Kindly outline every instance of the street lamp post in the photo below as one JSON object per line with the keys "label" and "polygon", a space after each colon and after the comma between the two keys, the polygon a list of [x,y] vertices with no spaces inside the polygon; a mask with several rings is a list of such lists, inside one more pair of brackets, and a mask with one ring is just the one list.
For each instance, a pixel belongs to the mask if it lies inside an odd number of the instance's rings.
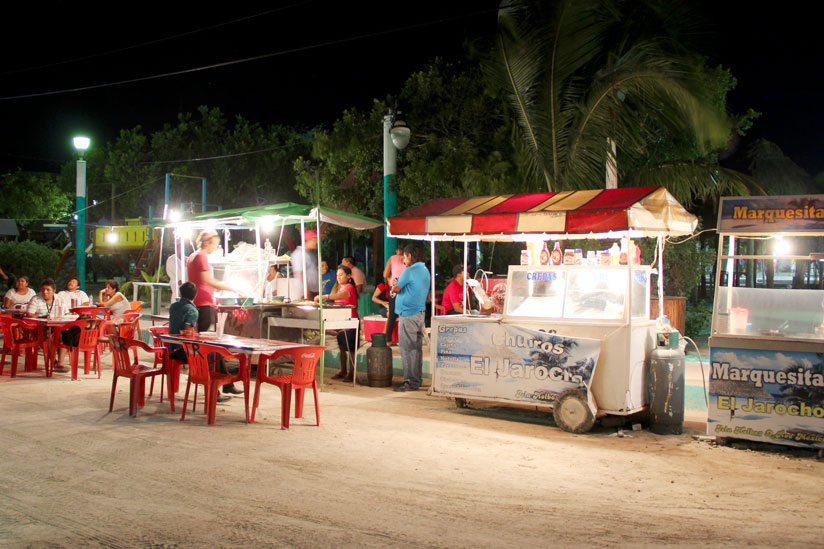
{"label": "street lamp post", "polygon": [[76,265],[77,277],[80,283],[80,288],[85,291],[86,272],[85,271],[85,243],[86,221],[86,163],[83,157],[85,150],[87,150],[90,144],[90,139],[87,137],[78,136],[73,138],[73,144],[79,155],[77,162],[76,175],[76,258]]}
{"label": "street lamp post", "polygon": [[[409,141],[411,132],[405,121],[401,117],[401,112],[390,109],[388,114],[384,116],[383,123],[384,178],[384,218],[386,219],[397,214],[397,186],[393,180],[397,167],[397,151],[405,148]],[[394,255],[396,247],[396,239],[387,236],[387,229],[385,224],[383,237],[384,243],[384,264],[388,261],[390,256]]]}

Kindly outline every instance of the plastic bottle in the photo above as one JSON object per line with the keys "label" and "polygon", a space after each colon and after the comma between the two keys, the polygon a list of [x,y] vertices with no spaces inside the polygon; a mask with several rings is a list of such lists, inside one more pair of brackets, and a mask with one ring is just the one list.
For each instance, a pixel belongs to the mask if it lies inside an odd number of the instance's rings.
{"label": "plastic bottle", "polygon": [[270,241],[268,237],[267,239],[266,237],[264,245],[265,254],[267,255],[271,255],[273,250],[272,251],[272,246]]}
{"label": "plastic bottle", "polygon": [[563,253],[560,246],[560,242],[556,241],[550,257],[550,263],[553,265],[561,265],[563,260]]}
{"label": "plastic bottle", "polygon": [[621,245],[619,253],[619,264],[626,265],[628,261],[628,252],[625,238],[621,240]]}
{"label": "plastic bottle", "polygon": [[540,254],[540,264],[543,265],[548,265],[550,262],[550,253],[547,246],[546,242],[544,242],[544,244]]}
{"label": "plastic bottle", "polygon": [[613,244],[609,251],[610,254],[611,264],[615,265],[619,264],[620,256],[620,251],[619,247],[617,243],[613,243]]}

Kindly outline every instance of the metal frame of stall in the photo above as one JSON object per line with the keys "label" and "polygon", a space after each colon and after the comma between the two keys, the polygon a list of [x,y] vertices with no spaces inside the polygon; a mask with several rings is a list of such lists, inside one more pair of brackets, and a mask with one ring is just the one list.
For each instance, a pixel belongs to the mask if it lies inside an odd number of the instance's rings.
{"label": "metal frame of stall", "polygon": [[[435,243],[439,241],[464,242],[464,272],[467,267],[468,242],[485,241],[512,242],[599,239],[623,240],[628,245],[631,238],[657,237],[659,317],[663,316],[664,299],[662,258],[664,236],[684,236],[694,233],[698,218],[687,212],[663,187],[636,188],[634,195],[636,200],[628,199],[631,189],[537,193],[533,195],[505,195],[497,197],[484,197],[441,199],[446,208],[428,215],[426,204],[388,219],[388,232],[392,237],[430,242],[431,270],[431,300],[435,304]],[[620,212],[626,210],[624,230],[599,230],[598,222],[592,224],[593,231],[573,233],[551,230],[565,226],[564,215],[600,200],[606,203],[613,197],[622,205],[614,209]],[[626,266],[628,273],[622,324],[616,323],[616,329],[626,328],[628,346],[632,336],[631,292],[633,263],[628,260]],[[518,215],[514,208],[522,208],[525,203],[533,206],[525,211],[526,215],[510,223],[510,229],[495,229],[495,216]],[[482,223],[488,230],[482,234],[474,234],[469,230],[475,220],[459,219],[469,216],[481,218],[488,212],[489,218]],[[615,218],[614,213],[601,209],[593,208],[589,215]],[[632,206],[644,200],[649,201],[649,211],[633,211]],[[417,218],[419,227],[424,228],[418,233],[402,229],[413,227],[408,218]],[[434,377],[436,348],[430,345],[430,360]],[[510,212],[506,210],[507,200],[517,204]],[[644,408],[643,402],[641,407],[623,414],[634,413]],[[501,400],[481,396],[481,400]],[[567,208],[564,204],[573,204],[576,208]],[[433,305],[432,320],[436,317]],[[618,409],[609,413],[622,413]]]}
{"label": "metal frame of stall", "polygon": [[[342,226],[358,230],[374,229],[383,225],[380,221],[371,218],[320,206],[310,206],[291,203],[282,203],[270,205],[217,211],[197,215],[191,218],[168,224],[168,227],[175,229],[175,251],[178,255],[180,280],[186,281],[185,254],[185,244],[184,237],[188,237],[190,246],[193,251],[197,249],[191,239],[192,230],[211,229],[224,232],[224,251],[229,249],[229,230],[255,230],[255,246],[258,254],[259,280],[265,277],[267,267],[262,266],[264,255],[261,250],[261,229],[263,225],[280,224],[281,228],[280,234],[282,239],[283,227],[288,224],[300,223],[301,250],[305,255],[305,223],[315,223],[318,231],[317,263],[319,268],[321,262],[322,252],[320,229],[322,223]],[[325,335],[322,299],[319,305],[319,321],[318,328],[321,339],[320,344],[325,345]],[[326,358],[322,357],[320,365],[321,384],[322,384]],[[304,296],[308,291],[308,282],[305,276],[303,282]],[[322,276],[318,267],[318,288],[322,287]],[[280,239],[275,249],[276,256],[280,246]],[[291,293],[291,284],[287,284],[288,290]],[[357,364],[353,359],[354,369]]]}
{"label": "metal frame of stall", "polygon": [[[824,253],[811,251],[808,255],[790,254],[756,254],[736,253],[736,238],[769,239],[780,237],[824,237],[824,195],[793,196],[722,197],[719,204],[717,228],[718,236],[717,263],[711,332],[709,343],[711,361],[707,434],[720,439],[743,439],[795,446],[824,448],[824,424],[819,425],[817,432],[797,426],[789,427],[792,403],[782,401],[764,389],[769,384],[753,382],[756,371],[758,381],[766,377],[771,353],[789,363],[794,353],[824,354],[824,321],[817,329],[821,335],[813,338],[781,334],[776,330],[750,332],[748,318],[733,319],[733,294],[736,260],[793,260],[824,261]],[[726,363],[715,360],[715,352],[722,354],[727,348],[735,351],[735,359]],[[812,419],[824,418],[824,401],[816,405],[808,403],[808,408],[819,411]],[[776,418],[768,411],[770,406],[784,406],[787,410]],[[815,303],[821,302],[822,291],[791,289],[790,292],[815,291]],[[765,430],[761,421],[772,417],[775,423]],[[740,373],[745,365],[747,374],[740,377],[729,375],[731,369]],[[754,288],[738,287],[745,290],[780,291],[774,288]],[[734,415],[740,401],[746,402],[740,408],[745,414]],[[749,363],[757,353],[761,353],[754,365]],[[716,365],[721,373],[721,379],[715,379]],[[724,408],[719,403],[718,398],[727,398]],[[758,412],[758,402],[765,409]],[[722,275],[728,278],[723,285]],[[796,318],[785,318],[788,323]],[[722,302],[722,287],[725,295]]]}

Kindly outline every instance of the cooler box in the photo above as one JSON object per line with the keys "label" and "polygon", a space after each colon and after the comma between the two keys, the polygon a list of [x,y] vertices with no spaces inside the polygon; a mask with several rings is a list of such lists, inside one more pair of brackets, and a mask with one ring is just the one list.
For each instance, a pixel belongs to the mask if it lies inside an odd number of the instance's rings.
{"label": "cooler box", "polygon": [[[384,333],[384,330],[386,319],[379,315],[370,315],[363,318],[364,329],[363,327],[365,340],[371,342],[373,333]],[[397,342],[398,340],[398,321],[396,320],[392,336],[392,341]]]}

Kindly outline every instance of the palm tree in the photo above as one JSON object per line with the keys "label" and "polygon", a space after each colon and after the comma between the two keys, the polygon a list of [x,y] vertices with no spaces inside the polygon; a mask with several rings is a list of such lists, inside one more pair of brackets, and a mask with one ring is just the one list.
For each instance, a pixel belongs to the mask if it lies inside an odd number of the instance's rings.
{"label": "palm tree", "polygon": [[[517,141],[525,153],[530,173],[544,182],[548,191],[604,187],[605,166],[618,167],[622,183],[627,186],[664,185],[681,201],[688,204],[696,197],[717,196],[721,193],[747,194],[745,184],[752,183],[746,176],[720,167],[708,153],[726,146],[734,125],[717,101],[718,91],[702,60],[682,46],[684,34],[662,31],[672,29],[669,19],[691,20],[677,11],[677,2],[626,0],[505,0],[501,3],[494,56],[487,72],[506,92],[517,122]],[[667,162],[648,162],[663,142],[694,149],[695,154],[656,154]]]}

